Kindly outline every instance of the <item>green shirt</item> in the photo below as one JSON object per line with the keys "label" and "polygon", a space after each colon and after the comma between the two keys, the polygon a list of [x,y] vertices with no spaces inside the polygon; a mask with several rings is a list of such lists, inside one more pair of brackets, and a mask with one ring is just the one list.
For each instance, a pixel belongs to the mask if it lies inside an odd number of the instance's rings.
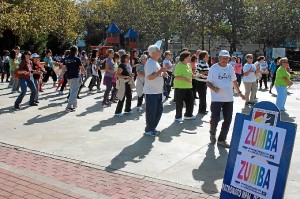
{"label": "green shirt", "polygon": [[287,82],[282,78],[285,77],[289,79],[290,79],[291,75],[286,71],[286,68],[285,68],[281,66],[280,66],[277,71],[276,73],[275,86],[288,86]]}
{"label": "green shirt", "polygon": [[14,60],[10,58],[9,60],[10,72],[12,74],[13,74],[15,70],[19,68],[19,61],[18,60]]}
{"label": "green shirt", "polygon": [[[184,63],[180,62],[176,65],[175,69],[174,74],[175,77],[178,76],[186,78],[192,79],[192,69],[191,65],[187,64],[182,64]],[[179,80],[175,78],[175,79],[174,80],[174,88],[180,88],[187,89],[192,88],[192,82],[188,82],[183,80]]]}

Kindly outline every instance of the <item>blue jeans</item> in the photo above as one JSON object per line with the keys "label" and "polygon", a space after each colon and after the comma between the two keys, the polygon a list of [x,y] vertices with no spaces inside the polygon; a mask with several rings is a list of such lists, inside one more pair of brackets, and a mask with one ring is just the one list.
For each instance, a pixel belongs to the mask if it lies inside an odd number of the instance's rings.
{"label": "blue jeans", "polygon": [[210,133],[211,135],[215,135],[218,124],[220,120],[220,114],[222,110],[224,121],[222,124],[221,130],[220,134],[218,138],[218,141],[225,141],[229,130],[232,119],[233,109],[233,101],[231,102],[211,102],[211,114],[210,129]]}
{"label": "blue jeans", "polygon": [[80,79],[80,77],[76,78],[68,79],[68,82],[70,90],[70,94],[68,102],[67,108],[76,108],[77,106],[77,96],[79,88],[81,84]]}
{"label": "blue jeans", "polygon": [[159,122],[163,111],[162,94],[162,93],[160,94],[147,94],[145,95],[146,113],[146,125],[145,132],[152,131],[154,131],[156,128]]}
{"label": "blue jeans", "polygon": [[286,102],[287,94],[287,87],[285,86],[275,86],[275,87],[277,91],[277,93],[276,104],[279,109],[279,110],[283,110],[285,109],[284,107]]}
{"label": "blue jeans", "polygon": [[241,85],[242,75],[243,74],[236,74],[236,76],[237,80],[235,81],[237,81],[239,86]]}
{"label": "blue jeans", "polygon": [[26,94],[27,90],[27,85],[31,91],[30,99],[29,104],[33,104],[34,102],[34,101],[36,94],[36,89],[34,83],[30,80],[25,79],[21,78],[19,78],[19,83],[21,88],[21,92],[17,98],[15,102],[15,106],[19,106],[21,103],[23,99]]}

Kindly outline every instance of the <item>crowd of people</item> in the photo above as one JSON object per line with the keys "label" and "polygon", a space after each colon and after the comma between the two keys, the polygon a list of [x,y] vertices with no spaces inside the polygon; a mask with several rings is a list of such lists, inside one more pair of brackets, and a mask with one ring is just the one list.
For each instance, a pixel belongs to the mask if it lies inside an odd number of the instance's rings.
{"label": "crowd of people", "polygon": [[[253,55],[248,53],[245,57],[245,65],[241,64],[244,60],[240,57],[230,56],[229,52],[225,50],[219,52],[216,63],[212,64],[208,51],[198,50],[194,55],[187,49],[183,49],[179,55],[174,57],[171,51],[161,52],[157,45],[152,45],[140,56],[138,50],[133,50],[129,55],[124,49],[116,52],[112,49],[107,49],[107,58],[101,60],[97,49],[93,50],[89,56],[84,50],[80,54],[76,45],[65,51],[63,56],[53,60],[51,50],[46,50],[42,58],[38,54],[25,51],[21,54],[18,46],[10,51],[5,51],[1,62],[1,83],[5,78],[12,93],[19,92],[14,104],[14,108],[19,110],[28,87],[31,91],[29,102],[29,106],[38,106],[39,100],[39,92],[43,92],[43,85],[47,83],[51,76],[53,82],[53,86],[62,95],[68,86],[69,90],[66,111],[73,112],[77,109],[77,99],[81,99],[80,95],[81,89],[85,86],[88,79],[90,79],[88,87],[90,93],[96,85],[97,92],[101,92],[101,84],[107,86],[103,95],[102,106],[109,107],[113,103],[117,103],[115,116],[120,117],[126,114],[132,113],[132,107],[133,91],[135,90],[138,98],[137,103],[137,111],[142,112],[145,107],[146,124],[145,134],[151,136],[157,136],[160,132],[156,129],[163,112],[163,102],[169,99],[173,87],[176,107],[174,118],[176,122],[184,122],[184,120],[195,120],[196,116],[194,114],[195,100],[199,98],[198,109],[198,114],[208,114],[207,95],[207,87],[211,92],[211,100],[210,109],[211,113],[210,130],[210,141],[226,148],[230,147],[226,140],[233,114],[233,97],[235,93],[245,100],[245,106],[251,106],[255,104],[258,96],[257,91],[263,87],[271,92],[274,85],[277,91],[277,97],[276,104],[280,111],[284,111],[287,95],[287,88],[293,84],[290,78],[290,71],[287,58],[278,58],[269,66],[263,56],[258,57],[257,61],[253,64]],[[216,137],[216,133],[221,111],[224,119],[218,139]],[[240,88],[242,81],[244,85],[245,95],[241,92]],[[269,75],[272,79],[269,89],[268,84]]]}

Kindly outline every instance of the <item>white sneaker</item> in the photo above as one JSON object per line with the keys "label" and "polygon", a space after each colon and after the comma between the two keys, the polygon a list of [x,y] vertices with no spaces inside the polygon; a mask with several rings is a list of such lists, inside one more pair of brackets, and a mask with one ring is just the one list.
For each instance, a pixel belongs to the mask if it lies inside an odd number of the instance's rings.
{"label": "white sneaker", "polygon": [[187,120],[195,120],[196,118],[196,116],[186,117],[185,115],[184,119]]}
{"label": "white sneaker", "polygon": [[121,113],[117,114],[114,115],[117,117],[122,117],[124,115]]}
{"label": "white sneaker", "polygon": [[134,112],[130,111],[128,112],[124,112],[124,114],[130,114]]}
{"label": "white sneaker", "polygon": [[182,118],[178,118],[176,119],[175,120],[175,121],[182,122],[185,120]]}
{"label": "white sneaker", "polygon": [[143,108],[141,107],[137,107],[138,112],[142,112],[143,110]]}

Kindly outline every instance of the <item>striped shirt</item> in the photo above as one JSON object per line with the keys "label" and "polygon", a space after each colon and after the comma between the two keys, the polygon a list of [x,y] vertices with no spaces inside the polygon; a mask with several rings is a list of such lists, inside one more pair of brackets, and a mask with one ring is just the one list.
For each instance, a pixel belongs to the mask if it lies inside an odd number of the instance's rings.
{"label": "striped shirt", "polygon": [[[199,60],[199,62],[197,64],[195,74],[196,72],[196,76],[200,75],[201,73],[202,72],[209,71],[209,67],[208,63],[203,61],[204,60]],[[195,80],[205,82],[207,82],[207,75],[201,75],[200,77],[196,78],[195,79]]]}

